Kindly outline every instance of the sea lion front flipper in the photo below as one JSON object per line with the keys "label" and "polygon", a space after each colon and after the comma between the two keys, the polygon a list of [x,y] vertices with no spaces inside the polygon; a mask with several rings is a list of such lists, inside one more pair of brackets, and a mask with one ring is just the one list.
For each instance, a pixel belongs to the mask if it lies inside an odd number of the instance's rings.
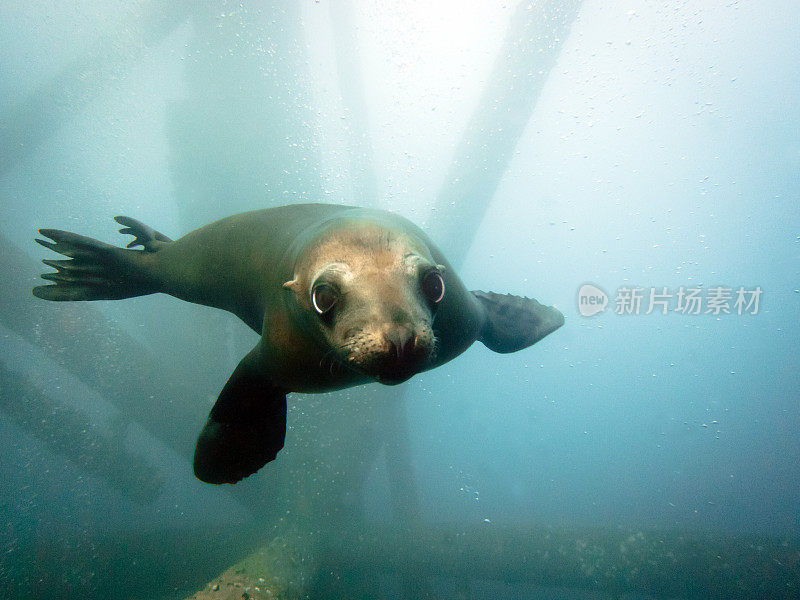
{"label": "sea lion front flipper", "polygon": [[193,465],[195,476],[203,482],[215,484],[234,483],[254,473],[274,459],[284,443],[286,424],[286,391],[275,387],[258,366],[258,348],[255,348],[239,363],[220,394],[196,443]]}
{"label": "sea lion front flipper", "polygon": [[565,316],[553,306],[545,306],[534,299],[507,294],[503,295],[491,292],[473,291],[473,294],[484,308],[485,314],[484,324],[480,334],[479,340],[492,350],[499,353],[508,353],[518,351],[537,342],[563,325]]}

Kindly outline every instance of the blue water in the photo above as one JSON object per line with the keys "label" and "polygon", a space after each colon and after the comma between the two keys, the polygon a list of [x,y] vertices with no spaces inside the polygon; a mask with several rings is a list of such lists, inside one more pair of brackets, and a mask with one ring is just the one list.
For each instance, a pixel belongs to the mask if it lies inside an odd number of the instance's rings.
{"label": "blue water", "polygon": [[[536,9],[520,3],[297,3],[3,2],[0,14],[0,235],[15,259],[5,267],[1,330],[0,445],[1,583],[12,597],[59,597],[63,591],[108,597],[186,597],[292,520],[324,535],[326,519],[341,512],[366,523],[522,531],[531,527],[676,531],[725,536],[763,536],[792,543],[800,537],[800,352],[800,26],[793,1],[629,3],[587,1],[537,3],[550,7],[535,27],[519,29]],[[429,230],[469,288],[532,296],[566,314],[565,326],[525,352],[500,356],[477,344],[455,361],[406,383],[397,412],[367,409],[379,386],[322,397],[291,397],[286,449],[264,470],[233,488],[206,486],[191,476],[191,439],[234,366],[257,340],[236,318],[162,296],[93,304],[91,316],[47,304],[28,294],[48,253],[32,241],[39,226],[65,229],[119,244],[112,216],[130,215],[173,237],[238,211],[310,201],[365,205],[399,212]],[[124,372],[136,347],[187,395],[158,398],[182,416],[176,423],[151,423],[134,404],[154,396],[153,375]],[[683,314],[675,309],[679,289],[699,288],[705,301],[715,286],[732,289],[731,314]],[[481,574],[468,588],[476,597],[561,597]],[[114,554],[147,557],[171,576],[162,587],[107,558]],[[578,288],[589,282],[608,294],[608,309],[590,318],[579,314]],[[637,287],[645,297],[639,314],[616,314],[620,289]],[[117,333],[107,349],[90,348],[86,331],[96,319]],[[737,289],[762,290],[757,309],[735,314]],[[512,51],[539,36],[551,40],[520,65]],[[645,314],[651,290],[669,294],[668,314]],[[502,73],[515,74],[492,111],[491,82]],[[93,454],[94,438],[121,442],[122,454]],[[172,546],[191,531],[193,562]],[[433,584],[439,597],[456,597],[447,579]],[[110,372],[90,373],[95,353]],[[91,358],[75,368],[68,357],[76,352]],[[126,382],[123,402],[112,391],[117,380]],[[359,477],[348,475],[355,456],[363,468]],[[53,347],[47,332],[56,325],[61,333]],[[397,592],[392,582],[378,586],[388,597]],[[785,567],[797,581],[798,561]]]}

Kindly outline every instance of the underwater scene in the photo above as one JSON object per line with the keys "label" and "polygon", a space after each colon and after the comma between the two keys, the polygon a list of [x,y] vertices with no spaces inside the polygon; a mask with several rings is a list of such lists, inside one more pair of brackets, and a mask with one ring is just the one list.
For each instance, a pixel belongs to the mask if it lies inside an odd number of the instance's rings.
{"label": "underwater scene", "polygon": [[2,0],[0,15],[0,599],[127,600],[404,599],[481,600],[800,599],[800,18],[795,1],[675,0],[268,0],[239,2],[170,0]]}

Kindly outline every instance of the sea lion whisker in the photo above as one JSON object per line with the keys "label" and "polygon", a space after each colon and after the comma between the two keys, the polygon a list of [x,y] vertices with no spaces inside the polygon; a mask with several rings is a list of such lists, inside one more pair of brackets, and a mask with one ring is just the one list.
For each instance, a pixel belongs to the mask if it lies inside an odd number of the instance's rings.
{"label": "sea lion whisker", "polygon": [[349,342],[337,346],[333,346],[326,351],[321,358],[319,364],[320,368],[328,371],[330,375],[334,375],[334,370],[338,370],[339,367],[343,366],[348,367],[338,358],[338,353],[347,350],[350,344]]}
{"label": "sea lion whisker", "polygon": [[429,359],[430,362],[434,362],[437,359],[440,346],[439,338],[434,335]]}

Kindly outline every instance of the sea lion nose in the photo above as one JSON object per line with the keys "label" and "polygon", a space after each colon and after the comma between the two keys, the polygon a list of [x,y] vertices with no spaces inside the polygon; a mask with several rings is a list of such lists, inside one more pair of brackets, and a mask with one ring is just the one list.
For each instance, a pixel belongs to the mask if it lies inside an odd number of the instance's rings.
{"label": "sea lion nose", "polygon": [[412,355],[416,344],[416,337],[411,329],[407,327],[394,327],[384,335],[389,345],[389,355],[400,362]]}

